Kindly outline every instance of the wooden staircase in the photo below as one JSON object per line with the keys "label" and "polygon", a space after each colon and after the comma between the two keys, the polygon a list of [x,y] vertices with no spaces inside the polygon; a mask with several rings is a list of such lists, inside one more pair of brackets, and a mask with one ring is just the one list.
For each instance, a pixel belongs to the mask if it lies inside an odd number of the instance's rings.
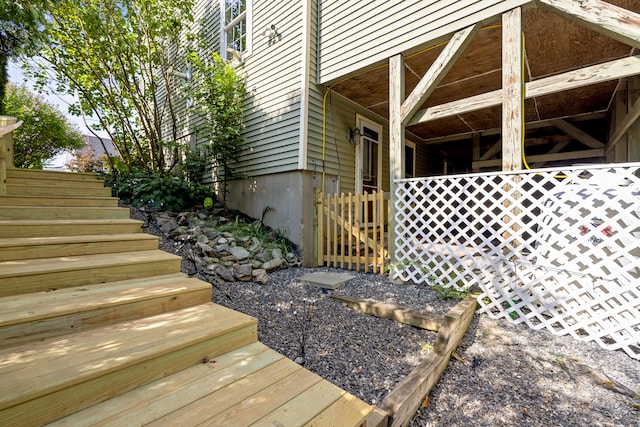
{"label": "wooden staircase", "polygon": [[180,273],[180,258],[158,250],[156,237],[142,233],[141,222],[129,219],[129,209],[119,208],[116,201],[95,175],[7,169],[6,196],[0,196],[0,422],[3,426],[66,425],[70,426],[145,425],[183,426],[202,425],[231,426],[257,425],[294,426],[303,425],[362,426],[373,408],[258,342],[256,319],[211,302],[211,285]]}

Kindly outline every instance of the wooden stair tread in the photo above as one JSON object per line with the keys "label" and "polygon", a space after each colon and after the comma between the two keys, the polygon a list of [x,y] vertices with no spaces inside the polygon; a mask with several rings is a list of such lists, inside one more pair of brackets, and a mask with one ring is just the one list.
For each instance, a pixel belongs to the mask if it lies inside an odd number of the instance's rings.
{"label": "wooden stair tread", "polygon": [[[310,372],[260,343],[254,343],[217,357],[209,363],[199,364],[57,421],[51,426],[120,426],[134,420],[139,425],[244,425],[302,425],[307,422],[328,421],[314,425],[358,426],[365,420],[372,407],[358,400],[329,382]],[[338,405],[342,401],[348,401],[349,405]]]}
{"label": "wooden stair tread", "polygon": [[43,226],[70,225],[90,225],[113,224],[137,224],[142,225],[143,221],[123,218],[118,219],[62,219],[40,220],[0,220],[0,225],[13,225],[16,227]]}
{"label": "wooden stair tread", "polygon": [[176,295],[185,291],[202,289],[210,291],[211,285],[205,282],[187,277],[183,272],[170,275],[166,275],[86,286],[66,288],[50,292],[42,292],[0,297],[0,327],[26,322],[35,321],[50,317],[74,313],[80,313],[97,308],[154,298],[160,295]]}
{"label": "wooden stair tread", "polygon": [[118,205],[118,199],[110,196],[57,196],[53,199],[48,197],[28,195],[7,195],[0,197],[0,206],[102,206],[109,207]]}
{"label": "wooden stair tread", "polygon": [[31,177],[49,179],[57,178],[57,179],[80,180],[99,180],[97,173],[87,172],[67,172],[61,171],[41,170],[31,169],[9,168],[7,171],[7,178],[16,177]]}
{"label": "wooden stair tread", "polygon": [[7,182],[7,195],[11,196],[13,195],[20,196],[31,195],[44,197],[61,196],[65,195],[72,196],[70,195],[76,196],[80,195],[85,196],[111,196],[111,188],[100,186],[92,186],[88,187],[84,186],[77,187],[73,186],[47,185],[41,183],[38,185],[21,183]]}
{"label": "wooden stair tread", "polygon": [[148,262],[164,260],[165,261],[175,261],[181,257],[159,250],[155,250],[139,251],[107,254],[85,255],[66,257],[33,259],[29,260],[7,261],[0,263],[0,278],[27,276],[43,273],[83,270],[106,266],[128,265],[134,263],[138,264]]}
{"label": "wooden stair tread", "polygon": [[0,209],[0,219],[7,220],[17,219],[19,220],[36,219],[40,220],[55,219],[127,219],[131,216],[128,208],[117,207],[69,206],[5,206]]}
{"label": "wooden stair tread", "polygon": [[127,233],[129,234],[107,235],[89,235],[67,236],[35,237],[11,238],[0,238],[0,248],[7,248],[17,246],[39,246],[97,242],[112,242],[125,240],[150,240],[157,241],[159,237],[144,233]]}
{"label": "wooden stair tread", "polygon": [[0,409],[8,408],[102,376],[172,352],[177,349],[194,345],[215,337],[222,337],[242,328],[255,326],[256,319],[216,304],[211,303],[91,330],[12,347],[0,350]]}
{"label": "wooden stair tread", "polygon": [[31,237],[0,238],[0,262],[39,258],[62,257],[119,252],[125,252],[158,249],[158,237],[145,233],[125,233],[127,234],[65,236]]}

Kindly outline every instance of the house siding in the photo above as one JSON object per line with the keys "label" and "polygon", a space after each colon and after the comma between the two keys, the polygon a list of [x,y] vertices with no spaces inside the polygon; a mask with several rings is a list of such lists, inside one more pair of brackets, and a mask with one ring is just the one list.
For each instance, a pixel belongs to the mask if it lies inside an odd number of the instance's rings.
{"label": "house siding", "polygon": [[[235,172],[248,176],[256,176],[298,170],[300,123],[300,99],[302,54],[302,7],[299,1],[292,0],[284,2],[279,2],[275,8],[272,2],[262,1],[253,1],[252,51],[239,71],[245,76],[247,93],[245,118],[244,147],[239,160],[234,166]],[[269,39],[261,33],[272,24],[276,26],[281,38],[269,46]]]}
{"label": "house siding", "polygon": [[445,38],[450,34],[476,22],[482,22],[513,8],[530,2],[530,0],[461,0],[457,1],[439,0],[407,0],[400,2],[389,2],[378,0],[341,1],[337,0],[318,0],[318,12],[321,24],[318,43],[319,51],[318,82],[324,84],[331,83],[357,72],[362,69],[386,63],[389,57],[402,52],[410,53],[433,44]]}

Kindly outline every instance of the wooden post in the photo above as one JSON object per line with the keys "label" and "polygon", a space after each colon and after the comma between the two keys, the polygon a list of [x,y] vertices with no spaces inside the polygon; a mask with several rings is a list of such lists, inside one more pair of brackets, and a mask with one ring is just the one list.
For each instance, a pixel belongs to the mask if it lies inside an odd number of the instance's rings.
{"label": "wooden post", "polygon": [[[628,155],[627,162],[635,162],[640,161],[640,119],[636,119],[627,131],[628,139]],[[640,76],[636,75],[628,78],[628,105],[633,105],[640,101]]]}
{"label": "wooden post", "polygon": [[[503,14],[502,19],[503,24],[502,47],[502,90],[503,94],[502,117],[502,170],[521,170],[523,165],[522,158],[522,149],[524,129],[523,114],[523,89],[524,84],[522,70],[522,29],[521,8],[516,8]],[[510,222],[521,213],[519,208],[513,207],[504,218],[505,223]],[[520,228],[520,224],[513,224],[510,228],[516,235]],[[507,184],[504,188],[506,194],[512,190],[512,186]],[[511,232],[505,232],[502,237],[506,240],[511,237]],[[515,240],[511,242],[511,247],[519,247],[519,241]],[[512,201],[508,200],[503,203],[506,208],[511,207]],[[515,182],[519,182],[519,177],[514,177]],[[515,193],[514,198],[519,198],[519,194]],[[504,252],[509,252],[506,246]]]}
{"label": "wooden post", "polygon": [[404,178],[404,167],[405,161],[404,157],[405,133],[405,128],[402,122],[402,116],[401,107],[404,101],[405,95],[405,73],[403,56],[401,54],[390,57],[389,64],[389,96],[390,114],[389,119],[390,181],[390,210],[388,234],[388,241],[389,253],[392,263],[395,259],[395,191],[396,189],[395,180]]}
{"label": "wooden post", "polygon": [[[13,129],[4,135],[0,135],[0,196],[7,196],[7,169],[10,169],[14,167],[13,160]],[[17,118],[5,116],[0,116],[0,130],[4,127],[16,124]]]}
{"label": "wooden post", "polygon": [[480,133],[478,132],[473,133],[472,150],[472,172],[480,172],[480,168],[478,167],[476,162],[480,160],[480,153],[481,149],[480,144]]}
{"label": "wooden post", "polygon": [[523,99],[522,50],[521,8],[516,8],[503,14],[502,19],[503,30],[502,41],[502,90],[503,94],[502,115],[502,170],[522,170],[522,148],[523,126],[522,121],[523,113],[522,109]]}

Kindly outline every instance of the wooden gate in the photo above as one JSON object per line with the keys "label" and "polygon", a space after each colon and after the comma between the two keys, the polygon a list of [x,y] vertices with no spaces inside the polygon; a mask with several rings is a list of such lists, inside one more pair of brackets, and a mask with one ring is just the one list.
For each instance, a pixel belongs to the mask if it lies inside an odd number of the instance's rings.
{"label": "wooden gate", "polygon": [[389,195],[382,192],[374,192],[370,194],[325,195],[318,191],[316,196],[317,214],[316,242],[317,266],[331,266],[345,269],[378,273],[383,273],[385,264],[389,262],[386,237],[387,233],[389,205]]}

